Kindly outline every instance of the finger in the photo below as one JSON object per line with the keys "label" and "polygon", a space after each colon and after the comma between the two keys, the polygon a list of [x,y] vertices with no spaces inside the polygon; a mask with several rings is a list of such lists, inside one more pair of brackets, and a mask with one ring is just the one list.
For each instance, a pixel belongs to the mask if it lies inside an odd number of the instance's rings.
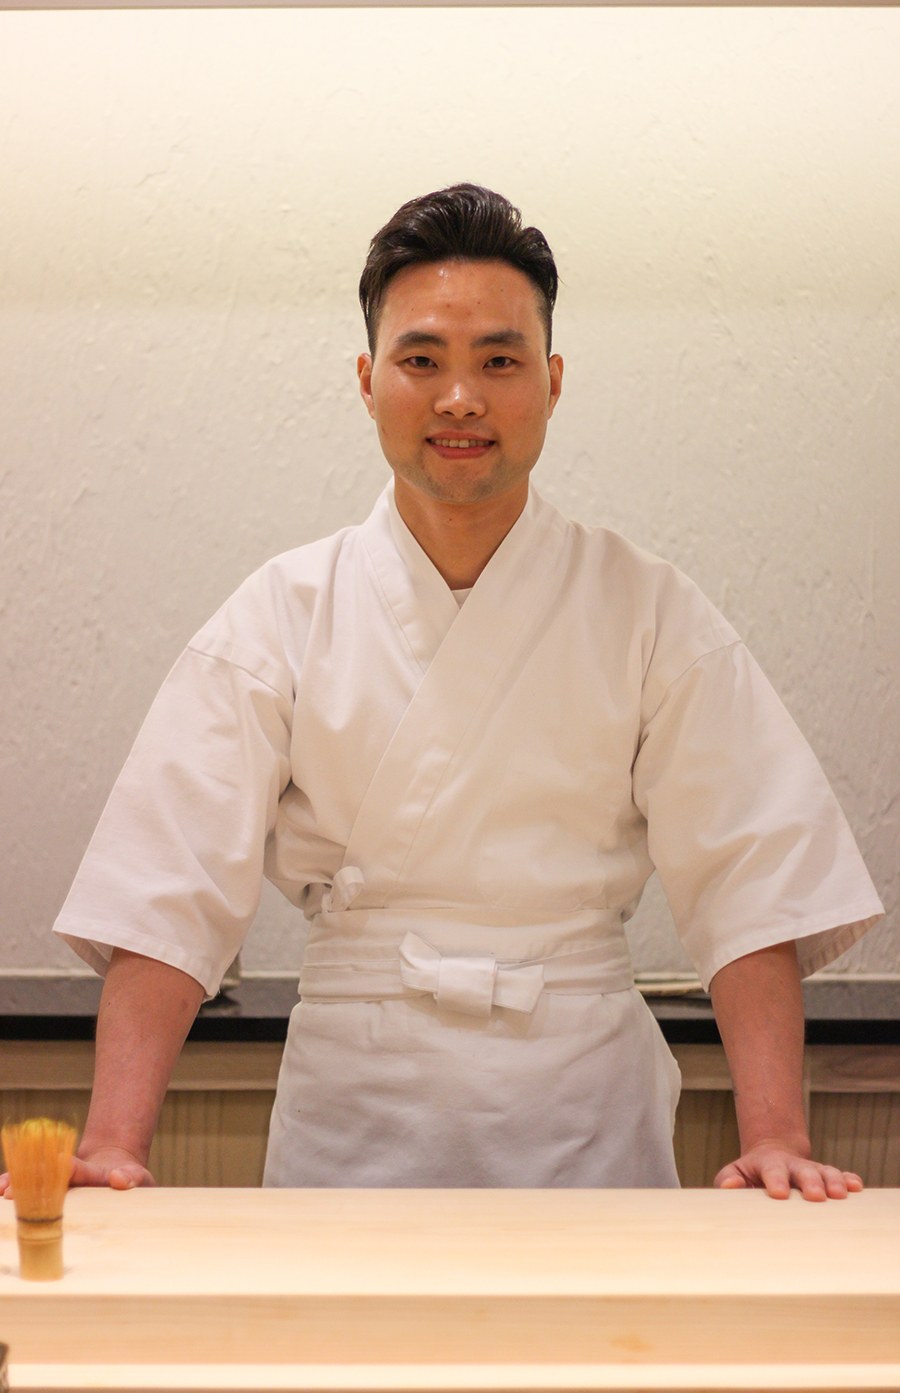
{"label": "finger", "polygon": [[863,1183],[860,1177],[854,1173],[841,1171],[833,1167],[823,1167],[822,1173],[827,1194],[829,1198],[845,1199],[849,1193],[862,1191]]}
{"label": "finger", "polygon": [[[828,1199],[827,1182],[822,1169],[810,1162],[796,1167],[793,1176],[793,1183],[800,1192],[803,1199],[812,1202],[821,1202]],[[846,1196],[846,1189],[841,1180],[841,1193]]]}
{"label": "finger", "polygon": [[138,1182],[126,1167],[116,1167],[109,1170],[107,1177],[107,1182],[110,1188],[120,1190],[125,1190],[135,1188]]}
{"label": "finger", "polygon": [[733,1166],[729,1166],[720,1171],[715,1178],[713,1184],[715,1188],[728,1189],[739,1189],[748,1188],[748,1183],[744,1176]]}
{"label": "finger", "polygon": [[[791,1186],[791,1174],[787,1165],[783,1163],[763,1165],[760,1170],[760,1180],[770,1198],[781,1200],[789,1199]],[[824,1198],[824,1190],[821,1197]]]}
{"label": "finger", "polygon": [[101,1186],[106,1184],[106,1172],[102,1167],[89,1163],[75,1157],[73,1161],[70,1179],[70,1186],[80,1187]]}
{"label": "finger", "polygon": [[143,1167],[136,1165],[124,1165],[111,1168],[108,1174],[108,1183],[111,1188],[125,1190],[140,1187],[150,1187],[155,1186],[155,1181],[150,1173]]}
{"label": "finger", "polygon": [[821,1171],[822,1182],[827,1198],[834,1199],[842,1199],[847,1197],[848,1187],[843,1173],[835,1168],[829,1167],[823,1167]]}
{"label": "finger", "polygon": [[735,1188],[737,1183],[743,1181],[734,1163],[730,1163],[719,1170],[714,1177],[713,1182],[713,1188]]}

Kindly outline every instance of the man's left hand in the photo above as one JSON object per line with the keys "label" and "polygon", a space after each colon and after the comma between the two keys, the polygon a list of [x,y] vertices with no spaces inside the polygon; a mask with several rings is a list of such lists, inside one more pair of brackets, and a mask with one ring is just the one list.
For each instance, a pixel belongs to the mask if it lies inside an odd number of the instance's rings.
{"label": "man's left hand", "polygon": [[747,1188],[764,1188],[772,1199],[788,1199],[791,1189],[797,1189],[805,1200],[845,1199],[849,1193],[862,1191],[864,1184],[858,1175],[807,1158],[777,1142],[762,1142],[719,1171],[713,1183],[716,1188],[730,1189]]}

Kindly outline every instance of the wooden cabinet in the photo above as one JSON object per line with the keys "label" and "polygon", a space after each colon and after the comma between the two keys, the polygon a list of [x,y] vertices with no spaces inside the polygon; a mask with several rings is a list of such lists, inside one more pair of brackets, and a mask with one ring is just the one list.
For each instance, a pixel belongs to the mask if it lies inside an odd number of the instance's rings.
{"label": "wooden cabinet", "polygon": [[[172,1081],[151,1156],[151,1168],[162,1185],[255,1187],[261,1180],[267,1128],[281,1052],[281,1044],[240,1042],[220,1043],[188,1042]],[[813,1046],[806,1050],[806,1088],[814,1152],[842,1168],[858,1171],[870,1186],[900,1186],[900,1046]],[[737,1154],[737,1134],[727,1066],[720,1045],[673,1045],[684,1078],[675,1137],[676,1158],[683,1186],[708,1186],[718,1169]],[[91,1082],[93,1045],[85,1041],[5,1041],[0,1050],[0,1115],[45,1113],[69,1117],[79,1127],[83,1121]]]}

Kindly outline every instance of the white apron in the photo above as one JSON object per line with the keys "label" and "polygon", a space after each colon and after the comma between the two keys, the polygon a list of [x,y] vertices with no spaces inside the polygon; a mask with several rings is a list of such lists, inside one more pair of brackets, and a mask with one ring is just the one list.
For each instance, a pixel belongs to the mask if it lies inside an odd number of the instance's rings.
{"label": "white apron", "polygon": [[106,811],[56,929],[101,970],[113,943],[150,953],[191,973],[213,993],[255,913],[262,868],[310,920],[309,939],[273,1115],[265,1183],[284,1185],[675,1185],[671,1143],[678,1070],[632,981],[622,930],[656,864],[684,941],[704,980],[741,953],[795,937],[804,972],[820,967],[856,939],[881,908],[842,816],[806,744],[730,627],[682,575],[613,535],[568,523],[535,494],[461,608],[400,519],[388,488],[365,524],[274,561],[250,580],[194,640],[162,690]]}
{"label": "white apron", "polygon": [[[266,1185],[675,1185],[671,1138],[678,1092],[677,1068],[633,983],[620,911],[585,905],[559,904],[552,888],[518,887],[522,855],[514,852],[508,865],[490,857],[482,874],[494,894],[470,892],[460,821],[482,829],[490,799],[483,764],[505,718],[504,698],[558,601],[548,579],[567,564],[567,539],[550,514],[511,535],[460,611],[441,581],[428,630],[408,608],[410,572],[437,577],[393,514],[390,533],[367,527],[364,538],[391,618],[408,641],[413,662],[411,699],[362,797],[339,871],[316,911],[314,895],[306,901],[312,920],[270,1131]],[[535,547],[543,564],[528,565]]]}

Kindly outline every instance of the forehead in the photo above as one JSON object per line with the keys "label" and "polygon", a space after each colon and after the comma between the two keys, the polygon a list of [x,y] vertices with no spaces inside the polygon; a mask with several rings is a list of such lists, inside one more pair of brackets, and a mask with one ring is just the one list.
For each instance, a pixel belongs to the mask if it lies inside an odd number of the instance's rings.
{"label": "forehead", "polygon": [[382,303],[379,326],[379,338],[392,339],[415,330],[447,336],[453,332],[474,336],[505,329],[512,329],[541,343],[544,331],[539,306],[539,292],[527,276],[509,263],[497,260],[483,261],[450,261],[412,265],[397,273],[388,284]]}

